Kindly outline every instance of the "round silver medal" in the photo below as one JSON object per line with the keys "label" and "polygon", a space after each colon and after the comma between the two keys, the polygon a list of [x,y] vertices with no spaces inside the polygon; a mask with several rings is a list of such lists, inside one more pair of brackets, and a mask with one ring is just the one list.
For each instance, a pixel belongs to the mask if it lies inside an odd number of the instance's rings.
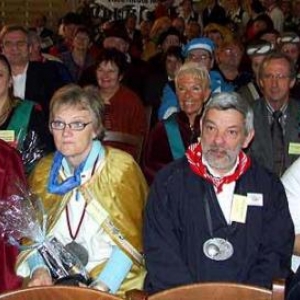
{"label": "round silver medal", "polygon": [[67,251],[74,255],[79,259],[83,266],[86,266],[88,262],[88,256],[89,258],[88,252],[83,246],[79,244],[74,241],[72,241],[72,242],[66,245],[65,247]]}
{"label": "round silver medal", "polygon": [[211,259],[217,261],[223,261],[228,259],[232,256],[234,252],[233,245],[228,241],[224,239],[220,238],[212,238],[208,240],[203,244],[203,251],[206,256]]}

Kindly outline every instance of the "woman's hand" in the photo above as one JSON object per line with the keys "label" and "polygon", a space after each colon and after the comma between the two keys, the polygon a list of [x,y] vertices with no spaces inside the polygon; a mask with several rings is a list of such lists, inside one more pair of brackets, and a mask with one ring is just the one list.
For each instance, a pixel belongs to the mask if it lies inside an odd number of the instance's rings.
{"label": "woman's hand", "polygon": [[44,268],[37,268],[39,269],[35,270],[28,284],[28,287],[41,286],[46,286],[53,285],[52,279],[50,274],[48,270]]}

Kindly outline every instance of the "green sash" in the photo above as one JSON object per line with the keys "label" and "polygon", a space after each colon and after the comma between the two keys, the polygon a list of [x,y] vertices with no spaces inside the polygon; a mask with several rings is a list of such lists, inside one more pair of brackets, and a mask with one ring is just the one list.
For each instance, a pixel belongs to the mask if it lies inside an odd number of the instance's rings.
{"label": "green sash", "polygon": [[28,126],[30,118],[31,112],[35,104],[34,102],[27,100],[21,100],[17,105],[9,123],[7,130],[14,130],[15,132],[15,138],[17,142],[17,148],[19,149],[26,136],[28,130]]}
{"label": "green sash", "polygon": [[171,151],[174,160],[183,157],[185,152],[185,148],[180,133],[178,124],[176,120],[176,114],[174,114],[165,120],[164,119],[164,124],[166,131]]}

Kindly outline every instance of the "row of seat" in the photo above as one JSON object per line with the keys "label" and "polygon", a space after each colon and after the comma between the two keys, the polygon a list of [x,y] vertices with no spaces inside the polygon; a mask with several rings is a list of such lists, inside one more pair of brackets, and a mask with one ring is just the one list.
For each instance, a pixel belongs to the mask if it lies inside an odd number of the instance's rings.
{"label": "row of seat", "polygon": [[[126,299],[129,300],[284,300],[284,282],[281,280],[274,281],[272,290],[262,288],[243,284],[221,282],[207,283],[201,283],[183,286],[171,289],[149,296],[142,291],[136,290],[132,290],[126,293]],[[69,286],[61,286],[38,287],[22,289],[10,292],[0,295],[0,299],[5,300],[91,300],[120,300],[119,297],[92,289]]]}

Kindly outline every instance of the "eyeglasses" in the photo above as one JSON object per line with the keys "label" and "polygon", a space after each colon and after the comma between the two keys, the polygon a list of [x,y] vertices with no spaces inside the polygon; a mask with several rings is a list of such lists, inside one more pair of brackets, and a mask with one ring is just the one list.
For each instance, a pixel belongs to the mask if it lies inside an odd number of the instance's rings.
{"label": "eyeglasses", "polygon": [[204,55],[201,55],[189,54],[189,58],[194,61],[202,61],[206,60],[211,59],[211,56],[203,54]]}
{"label": "eyeglasses", "polygon": [[91,124],[93,122],[89,122],[85,123],[77,121],[69,123],[68,124],[62,121],[53,121],[50,123],[50,127],[54,130],[63,130],[67,127],[74,131],[81,131],[85,129],[87,125]]}
{"label": "eyeglasses", "polygon": [[253,45],[248,47],[247,50],[247,54],[251,56],[252,55],[266,54],[273,49],[273,45],[270,43],[271,44],[257,45]]}
{"label": "eyeglasses", "polygon": [[283,80],[288,78],[292,78],[291,77],[290,75],[282,74],[263,74],[263,79],[268,80],[275,80],[273,79],[279,80]]}
{"label": "eyeglasses", "polygon": [[277,41],[279,43],[299,43],[300,41],[300,40],[299,36],[295,35],[286,35],[288,36],[283,36],[278,38]]}
{"label": "eyeglasses", "polygon": [[18,41],[14,42],[10,41],[4,41],[3,44],[3,48],[5,48],[9,49],[15,47],[20,48],[24,48],[22,47],[28,46],[28,42],[23,40],[24,41]]}

